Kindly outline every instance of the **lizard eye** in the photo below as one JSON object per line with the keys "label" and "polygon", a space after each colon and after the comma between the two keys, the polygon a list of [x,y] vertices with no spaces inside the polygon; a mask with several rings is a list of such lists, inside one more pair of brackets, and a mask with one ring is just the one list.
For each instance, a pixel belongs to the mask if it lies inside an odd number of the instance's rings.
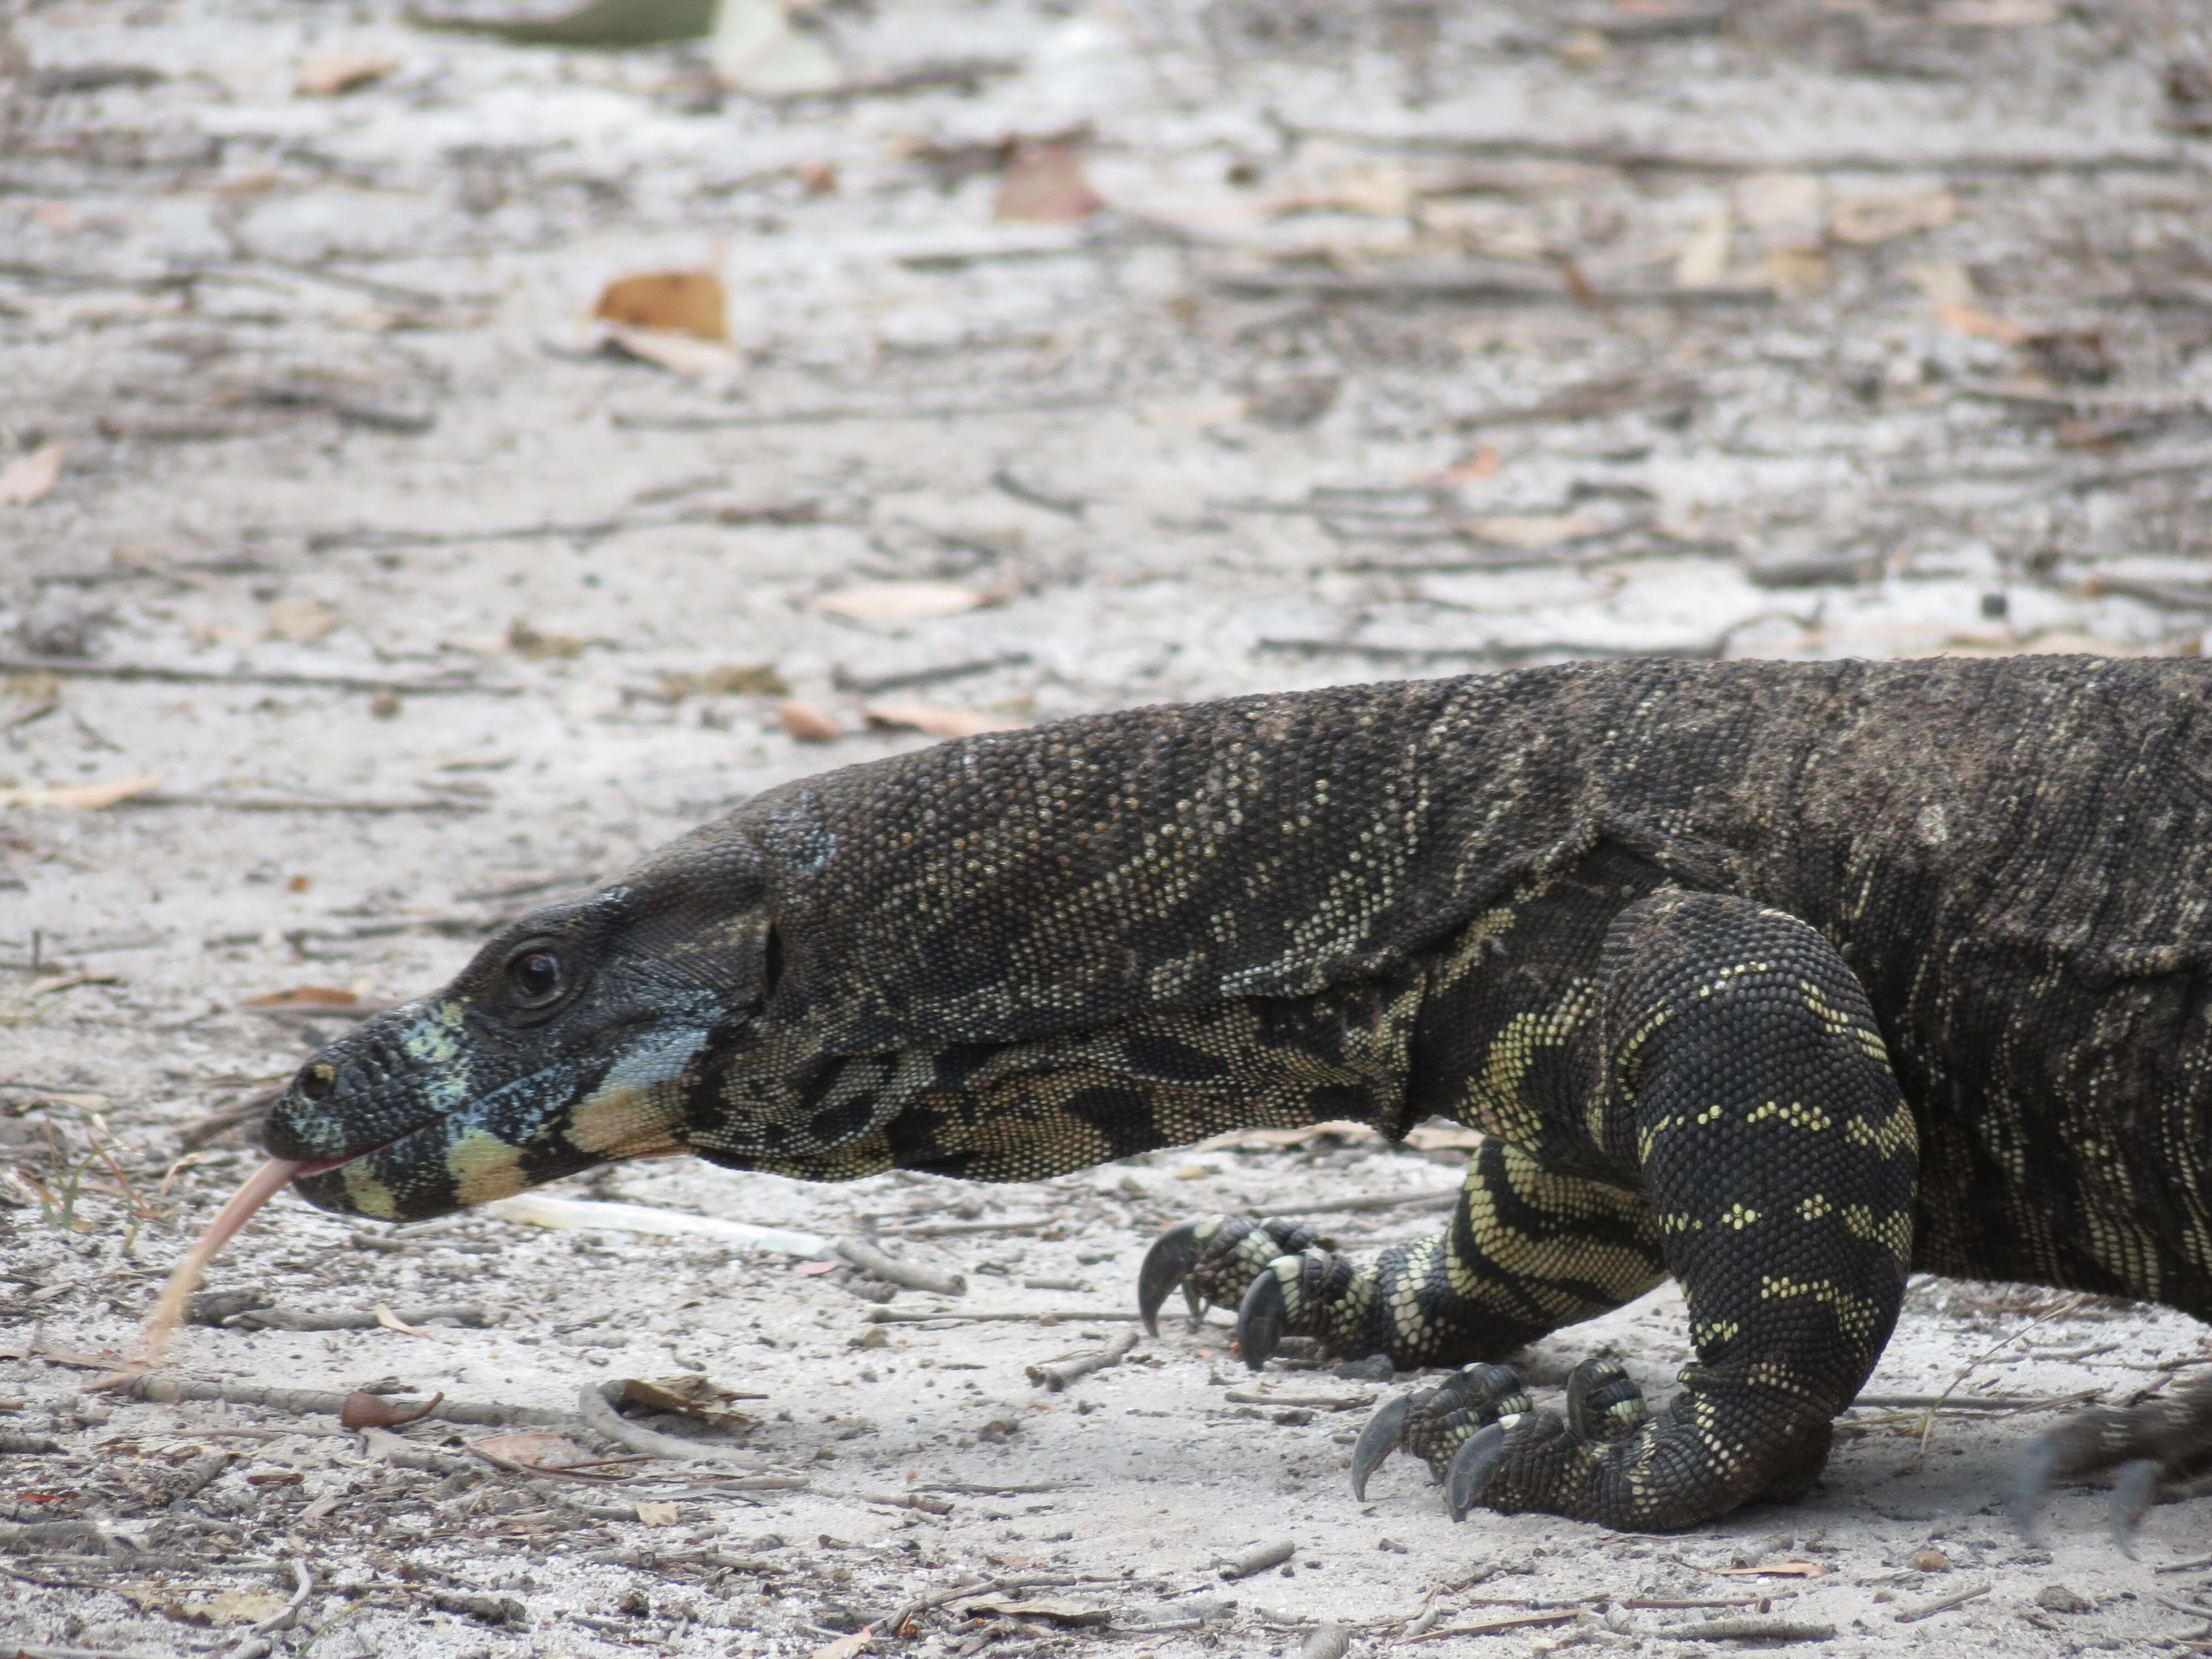
{"label": "lizard eye", "polygon": [[526,950],[509,960],[505,974],[509,1000],[517,1008],[530,1010],[544,1008],[560,998],[566,987],[566,976],[559,956],[543,948]]}

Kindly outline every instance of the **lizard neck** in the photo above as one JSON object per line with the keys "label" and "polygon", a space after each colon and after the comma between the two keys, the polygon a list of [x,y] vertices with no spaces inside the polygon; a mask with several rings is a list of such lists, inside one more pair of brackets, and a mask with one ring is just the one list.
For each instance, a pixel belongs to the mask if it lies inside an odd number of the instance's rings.
{"label": "lizard neck", "polygon": [[870,1121],[835,1145],[761,1157],[695,1135],[691,1149],[715,1161],[811,1180],[849,1180],[895,1167],[991,1181],[1031,1181],[1237,1129],[1352,1120],[1397,1139],[1410,1127],[1404,1079],[1420,992],[1413,978],[1343,987],[1315,998],[1242,998],[1193,1009],[1143,1014],[1089,1030],[1005,1043],[915,1046],[891,1056],[855,1057],[875,1078]]}

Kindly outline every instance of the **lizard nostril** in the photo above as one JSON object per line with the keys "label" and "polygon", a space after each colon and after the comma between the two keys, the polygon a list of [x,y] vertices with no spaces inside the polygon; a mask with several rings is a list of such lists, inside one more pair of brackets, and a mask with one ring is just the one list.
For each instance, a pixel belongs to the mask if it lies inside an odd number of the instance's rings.
{"label": "lizard nostril", "polygon": [[316,1063],[304,1067],[296,1077],[295,1086],[301,1095],[311,1101],[320,1101],[331,1093],[336,1080],[336,1069],[328,1064]]}

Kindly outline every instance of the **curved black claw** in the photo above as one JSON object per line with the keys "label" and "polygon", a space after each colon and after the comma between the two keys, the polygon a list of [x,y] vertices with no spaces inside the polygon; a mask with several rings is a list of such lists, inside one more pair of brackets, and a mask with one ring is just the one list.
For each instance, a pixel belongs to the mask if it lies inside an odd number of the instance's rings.
{"label": "curved black claw", "polygon": [[2063,1447],[2056,1434],[2047,1433],[2030,1443],[2014,1463],[2008,1486],[2006,1504],[2008,1513],[2026,1545],[2039,1548],[2043,1542],[2039,1522],[2039,1511],[2063,1456]]}
{"label": "curved black claw", "polygon": [[1381,1407],[1363,1429],[1354,1446],[1352,1464],[1352,1487],[1356,1501],[1364,1502],[1367,1479],[1398,1446],[1407,1419],[1413,1395],[1401,1395]]}
{"label": "curved black claw", "polygon": [[2136,1559],[2134,1540],[2135,1528],[2153,1502],[2165,1468],[2157,1459],[2139,1458],[2123,1464],[2114,1472],[2108,1518],[2111,1536],[2122,1553],[2130,1560]]}
{"label": "curved black claw", "polygon": [[1253,1279],[1240,1305],[1237,1327],[1239,1352],[1249,1370],[1259,1371],[1279,1346],[1287,1310],[1281,1281],[1274,1271],[1263,1271]]}
{"label": "curved black claw", "polygon": [[1517,1413],[1484,1426],[1463,1442],[1451,1461],[1445,1480],[1445,1498],[1452,1521],[1462,1522],[1493,1470],[1508,1452],[1510,1430],[1520,1420]]}
{"label": "curved black claw", "polygon": [[[1150,1248],[1140,1267],[1138,1289],[1139,1311],[1148,1333],[1158,1337],[1157,1314],[1170,1293],[1184,1282],[1199,1261],[1201,1241],[1199,1235],[1200,1221],[1180,1224],[1159,1237]],[[1200,1301],[1196,1290],[1185,1284],[1185,1296],[1194,1323],[1200,1313]]]}

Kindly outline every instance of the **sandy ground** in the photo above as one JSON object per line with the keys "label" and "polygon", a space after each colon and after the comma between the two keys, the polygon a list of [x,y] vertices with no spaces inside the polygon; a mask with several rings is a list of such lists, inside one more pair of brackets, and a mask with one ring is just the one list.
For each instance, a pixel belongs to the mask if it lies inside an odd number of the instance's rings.
{"label": "sandy ground", "polygon": [[[1462,1148],[1339,1136],[1171,1152],[1024,1188],[895,1177],[819,1190],[678,1164],[607,1171],[587,1194],[835,1234],[864,1224],[969,1279],[963,1298],[901,1291],[882,1324],[848,1276],[720,1244],[464,1218],[387,1238],[280,1199],[215,1272],[216,1288],[293,1310],[479,1307],[487,1325],[303,1331],[193,1327],[173,1370],[212,1381],[570,1410],[580,1385],[697,1371],[749,1395],[747,1445],[808,1486],[744,1492],[647,1462],[633,1491],[493,1469],[434,1420],[390,1443],[264,1405],[106,1401],[79,1360],[121,1349],[167,1265],[255,1160],[241,1136],[180,1132],[287,1073],[346,1017],[253,1012],[246,1000],[319,985],[373,1006],[440,981],[490,922],[582,885],[769,782],[931,740],[863,714],[902,701],[1016,723],[1143,702],[1639,652],[1824,657],[2015,649],[2196,652],[2203,628],[2212,325],[2212,90],[2175,73],[2212,45],[2191,4],[1508,8],[1255,0],[830,4],[817,23],[854,88],[953,62],[968,83],[782,101],[716,93],[692,46],[587,54],[418,32],[383,1],[19,5],[0,80],[0,468],[67,445],[53,486],[0,514],[0,1636],[32,1654],[809,1654],[933,1593],[1019,1580],[1105,1627],[946,1603],[873,1640],[885,1652],[1303,1652],[1318,1620],[1376,1652],[1427,1616],[1443,1652],[1725,1650],[1702,1620],[1759,1614],[1833,1626],[1826,1652],[2127,1650],[2198,1638],[2203,1568],[2205,1504],[2157,1510],[2135,1564],[2104,1538],[2100,1492],[2060,1495],[2046,1553],[2022,1547],[1995,1508],[2010,1456],[2067,1397],[2129,1401],[2204,1354],[2191,1321],[2006,1287],[1921,1283],[1869,1394],[2027,1401],[2015,1413],[1864,1408],[1814,1497],[1662,1540],[1537,1517],[1446,1519],[1419,1468],[1394,1462],[1352,1503],[1347,1443],[1388,1384],[1232,1361],[1220,1316],[1052,1395],[1024,1371],[1127,1330],[1137,1261],[1159,1227],[1216,1207],[1310,1214],[1358,1247],[1415,1235],[1434,1212],[1331,1204],[1449,1189]],[[728,284],[733,349],[685,375],[611,350],[585,314],[612,277],[705,264]],[[1662,1389],[1687,1350],[1666,1291],[1524,1355],[1540,1389],[1601,1346]],[[1060,138],[1106,205],[1078,222],[995,218],[1010,158]],[[934,581],[941,615],[852,617],[856,587]],[[333,53],[389,63],[344,96],[296,94],[301,64]],[[848,735],[794,739],[763,667]],[[1215,1559],[1279,1540],[1290,1565],[1224,1583]],[[91,1519],[104,1547],[21,1529]],[[52,792],[139,781],[103,809]]]}

